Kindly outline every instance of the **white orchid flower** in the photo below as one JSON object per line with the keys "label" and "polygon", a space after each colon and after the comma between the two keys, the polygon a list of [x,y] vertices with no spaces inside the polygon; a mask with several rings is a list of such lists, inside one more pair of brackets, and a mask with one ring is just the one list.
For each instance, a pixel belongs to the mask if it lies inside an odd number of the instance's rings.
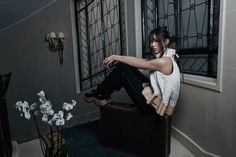
{"label": "white orchid flower", "polygon": [[74,116],[70,113],[68,113],[66,119],[66,121],[68,121]]}
{"label": "white orchid flower", "polygon": [[58,111],[58,113],[54,114],[52,120],[53,121],[55,121],[56,126],[61,126],[65,124],[64,113],[63,111]]}
{"label": "white orchid flower", "polygon": [[26,108],[22,108],[22,111],[25,115],[25,112],[27,112]]}
{"label": "white orchid flower", "polygon": [[69,103],[65,103],[67,102],[63,103],[63,110],[69,111],[73,109],[73,108],[76,104],[76,101],[74,100],[73,99],[71,104]]}
{"label": "white orchid flower", "polygon": [[72,105],[75,106],[76,105],[76,101],[74,100],[72,100]]}
{"label": "white orchid flower", "polygon": [[52,110],[52,106],[50,101],[47,100],[46,102],[40,105],[40,107],[41,113],[51,115],[55,112],[50,110]]}
{"label": "white orchid flower", "polygon": [[31,117],[30,111],[35,109],[37,106],[36,102],[35,104],[34,102],[33,104],[29,106],[28,102],[27,101],[21,102],[23,101],[19,101],[15,103],[17,104],[15,105],[17,109],[21,112],[22,112],[20,115],[25,117],[26,119],[30,119]]}
{"label": "white orchid flower", "polygon": [[22,102],[23,101],[17,101],[16,104],[16,106],[21,106]]}
{"label": "white orchid flower", "polygon": [[63,111],[59,111],[59,112],[54,114],[52,120],[53,121],[58,121],[56,120],[60,119],[64,117],[64,115]]}
{"label": "white orchid flower", "polygon": [[44,91],[40,91],[37,95],[40,97],[39,100],[41,103],[45,103],[47,101],[45,95]]}
{"label": "white orchid flower", "polygon": [[63,108],[62,106],[63,110],[64,110],[68,111],[73,109],[73,105],[68,103],[63,103]]}
{"label": "white orchid flower", "polygon": [[22,104],[22,108],[26,108],[25,109],[27,108],[28,110],[29,106],[29,105],[27,101],[24,101]]}
{"label": "white orchid flower", "polygon": [[45,97],[45,95],[44,91],[40,91],[37,95],[41,97]]}
{"label": "white orchid flower", "polygon": [[41,97],[40,96],[39,100],[41,103],[45,103],[46,101],[46,99]]}
{"label": "white orchid flower", "polygon": [[63,118],[59,119],[58,119],[55,124],[57,125],[55,126],[63,126],[65,123],[65,119]]}
{"label": "white orchid flower", "polygon": [[40,110],[42,114],[46,114],[47,112],[47,108],[45,104],[41,104],[43,105],[40,105]]}
{"label": "white orchid flower", "polygon": [[64,112],[62,111],[58,111],[58,114],[59,118],[64,118]]}
{"label": "white orchid flower", "polygon": [[[25,115],[29,114],[29,106],[27,101],[25,101],[23,102],[21,107],[23,108],[21,109],[24,114]],[[28,115],[27,117],[29,117]],[[27,113],[26,114],[26,112],[27,112]],[[27,118],[26,117],[26,119],[27,119]]]}
{"label": "white orchid flower", "polygon": [[71,103],[63,103],[62,109],[64,110],[60,111],[56,112],[58,113],[54,113],[54,110],[52,109],[52,105],[50,101],[46,99],[46,97],[44,91],[40,91],[40,92],[36,94],[39,96],[39,100],[41,104],[40,106],[39,104],[39,110],[37,110],[38,108],[38,104],[34,103],[30,105],[29,104],[27,101],[21,102],[23,101],[20,101],[16,102],[15,107],[16,109],[20,111],[20,115],[25,117],[26,119],[30,119],[32,115],[31,114],[31,113],[35,116],[39,115],[41,111],[42,115],[42,121],[46,122],[47,124],[52,126],[54,124],[57,126],[62,126],[66,123],[64,122],[69,120],[74,117],[73,116],[71,113],[67,113],[66,117],[64,117],[64,111],[69,111],[73,109],[76,104],[76,101],[74,100],[73,99]]}
{"label": "white orchid flower", "polygon": [[51,109],[48,111],[48,115],[53,115],[54,114],[54,110],[52,109]]}
{"label": "white orchid flower", "polygon": [[15,104],[16,110],[17,108],[20,112],[21,111],[22,105],[22,101],[20,101],[16,102],[16,106]]}
{"label": "white orchid flower", "polygon": [[53,122],[57,120],[58,118],[59,120],[59,117],[57,113],[56,112],[53,116],[52,120]]}
{"label": "white orchid flower", "polygon": [[32,110],[36,109],[38,105],[35,103],[34,103],[30,105],[29,109]]}
{"label": "white orchid flower", "polygon": [[29,110],[28,110],[24,112],[24,117],[29,120],[31,117],[30,112],[29,114]]}
{"label": "white orchid flower", "polygon": [[49,117],[47,116],[49,115],[44,114],[42,118],[43,123],[44,122],[48,122]]}

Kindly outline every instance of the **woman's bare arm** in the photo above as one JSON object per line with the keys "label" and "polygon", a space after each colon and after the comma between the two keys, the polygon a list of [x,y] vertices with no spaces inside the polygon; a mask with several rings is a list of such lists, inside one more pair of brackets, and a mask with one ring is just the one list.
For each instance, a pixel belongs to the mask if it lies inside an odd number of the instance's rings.
{"label": "woman's bare arm", "polygon": [[103,60],[102,65],[108,67],[115,61],[121,62],[137,68],[149,70],[155,71],[157,70],[163,73],[164,74],[169,74],[172,70],[172,63],[170,58],[153,59],[153,60],[142,59],[130,56],[112,55]]}

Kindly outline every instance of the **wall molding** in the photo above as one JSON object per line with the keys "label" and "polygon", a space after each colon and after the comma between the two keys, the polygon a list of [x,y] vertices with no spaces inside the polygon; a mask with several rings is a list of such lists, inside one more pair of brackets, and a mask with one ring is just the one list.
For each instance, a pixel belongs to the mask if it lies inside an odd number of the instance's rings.
{"label": "wall molding", "polygon": [[70,9],[71,23],[72,40],[73,46],[74,64],[75,80],[76,90],[76,94],[80,94],[81,93],[80,80],[79,74],[78,55],[78,49],[77,40],[76,31],[76,27],[75,18],[76,20],[75,13],[74,4],[74,0],[70,0],[70,6],[69,4]]}
{"label": "wall molding", "polygon": [[200,146],[196,143],[189,137],[178,129],[176,128],[172,125],[171,133],[171,137],[172,136],[178,141],[186,147],[191,153],[197,157],[222,157],[218,155],[207,151]]}
{"label": "wall molding", "polygon": [[0,29],[0,32],[4,31],[20,23],[21,23],[35,15],[48,7],[57,1],[58,0],[54,0],[52,1],[46,5],[36,11],[25,17],[9,25],[5,27]]}

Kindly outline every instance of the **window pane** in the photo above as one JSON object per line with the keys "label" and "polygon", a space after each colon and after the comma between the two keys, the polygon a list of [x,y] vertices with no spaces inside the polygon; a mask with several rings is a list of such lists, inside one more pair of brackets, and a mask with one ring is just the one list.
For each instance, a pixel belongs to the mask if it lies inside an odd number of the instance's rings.
{"label": "window pane", "polygon": [[149,58],[148,55],[150,55],[149,49],[148,36],[151,30],[155,27],[159,26],[163,26],[167,27],[171,37],[175,39],[176,42],[169,46],[178,50],[180,58],[180,62],[183,67],[183,72],[192,74],[212,77],[216,77],[217,65],[218,41],[219,16],[220,0],[159,0],[155,1],[149,0],[142,0],[143,36],[143,57]]}
{"label": "window pane", "polygon": [[77,0],[75,6],[77,21],[76,19],[77,30],[78,48],[79,62],[81,87],[81,91],[95,86],[104,79],[106,75],[109,71],[101,66],[102,60],[107,56],[113,54],[120,54],[125,51],[125,35],[121,35],[125,33],[124,10],[124,0]]}

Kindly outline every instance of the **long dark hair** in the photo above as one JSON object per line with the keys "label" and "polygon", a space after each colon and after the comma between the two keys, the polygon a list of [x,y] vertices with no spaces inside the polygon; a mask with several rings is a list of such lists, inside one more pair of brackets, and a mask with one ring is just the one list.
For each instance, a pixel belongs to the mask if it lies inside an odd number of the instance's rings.
{"label": "long dark hair", "polygon": [[[170,37],[166,27],[159,27],[154,29],[150,32],[149,39],[149,44],[154,41],[157,42],[159,47],[160,47],[161,51],[160,59],[164,54],[164,49],[167,48],[171,43],[175,41],[175,38],[174,37]],[[178,57],[175,56],[176,62],[180,70],[180,73],[182,73],[183,83],[184,81],[183,68]],[[167,39],[169,39],[170,40],[168,45],[166,45],[167,47],[164,47],[166,46],[162,43]],[[150,52],[152,51],[151,48],[150,44],[149,46],[150,48]]]}
{"label": "long dark hair", "polygon": [[166,47],[163,43],[166,39],[170,39],[169,32],[168,32],[166,27],[160,27],[153,29],[150,33],[149,38],[149,42],[150,52],[152,51],[151,48],[150,44],[154,41],[157,42],[159,47],[160,47],[161,51],[160,59],[163,55],[164,54],[164,50]]}

